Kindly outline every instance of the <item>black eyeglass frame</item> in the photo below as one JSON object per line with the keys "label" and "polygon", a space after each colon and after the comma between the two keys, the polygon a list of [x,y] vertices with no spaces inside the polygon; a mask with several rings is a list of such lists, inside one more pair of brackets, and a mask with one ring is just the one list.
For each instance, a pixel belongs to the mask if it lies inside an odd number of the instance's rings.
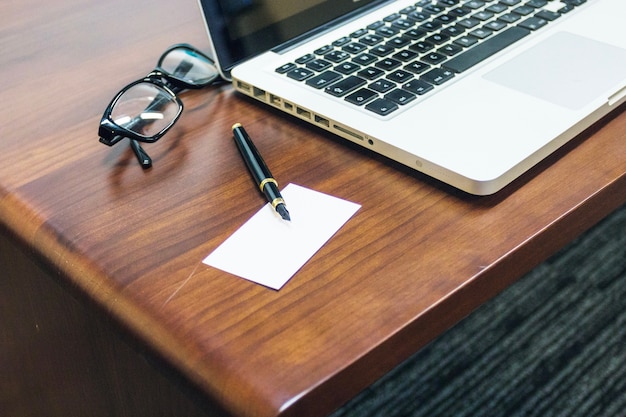
{"label": "black eyeglass frame", "polygon": [[[131,145],[141,164],[146,168],[151,166],[151,161],[147,154],[136,141],[147,143],[154,143],[164,136],[167,132],[176,122],[182,113],[184,106],[178,94],[184,90],[204,88],[212,84],[220,77],[217,68],[215,68],[215,76],[199,83],[189,82],[163,69],[163,60],[173,51],[179,49],[185,49],[201,57],[215,67],[214,61],[202,52],[190,45],[182,43],[170,46],[160,57],[155,68],[144,77],[128,84],[117,93],[108,105],[102,116],[98,133],[100,142],[111,147],[126,137],[131,141]],[[112,120],[111,114],[117,103],[128,90],[142,83],[149,83],[164,91],[170,98],[175,100],[178,105],[178,110],[171,122],[157,133],[151,136],[141,135],[125,127],[119,125]],[[147,109],[156,104],[152,103]]]}
{"label": "black eyeglass frame", "polygon": [[[101,120],[98,133],[100,137],[99,141],[105,145],[112,146],[125,138],[131,139],[146,143],[153,143],[159,140],[176,122],[182,113],[183,107],[182,101],[175,92],[158,78],[154,78],[157,73],[152,73],[142,79],[137,80],[129,84],[120,90],[108,106]],[[177,102],[178,106],[178,111],[171,122],[157,134],[150,136],[143,136],[125,127],[119,125],[111,119],[111,112],[121,97],[129,90],[142,83],[149,83],[154,85],[165,91],[169,96]]]}

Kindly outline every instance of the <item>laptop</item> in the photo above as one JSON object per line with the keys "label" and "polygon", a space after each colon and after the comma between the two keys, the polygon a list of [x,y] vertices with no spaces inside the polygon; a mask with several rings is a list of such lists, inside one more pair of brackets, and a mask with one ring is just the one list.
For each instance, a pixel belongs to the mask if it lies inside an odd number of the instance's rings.
{"label": "laptop", "polygon": [[237,91],[471,194],[488,195],[497,192],[626,100],[626,1],[620,0],[199,0],[213,55],[223,77],[231,81]]}

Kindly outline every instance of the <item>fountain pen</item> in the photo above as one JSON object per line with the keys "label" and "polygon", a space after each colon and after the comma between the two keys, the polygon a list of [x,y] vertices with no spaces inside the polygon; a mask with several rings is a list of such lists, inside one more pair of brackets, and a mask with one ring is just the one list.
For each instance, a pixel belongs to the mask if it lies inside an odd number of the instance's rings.
{"label": "fountain pen", "polygon": [[244,161],[256,184],[277,213],[285,220],[291,220],[289,213],[287,210],[285,202],[279,191],[277,182],[273,177],[257,149],[243,127],[239,122],[232,126],[233,135],[237,146]]}

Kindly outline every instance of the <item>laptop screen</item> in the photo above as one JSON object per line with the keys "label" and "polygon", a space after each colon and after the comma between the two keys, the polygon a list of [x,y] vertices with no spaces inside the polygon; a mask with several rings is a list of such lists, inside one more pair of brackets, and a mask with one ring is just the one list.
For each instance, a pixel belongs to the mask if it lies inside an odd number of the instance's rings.
{"label": "laptop screen", "polygon": [[303,35],[313,30],[323,30],[325,25],[339,18],[347,18],[353,13],[367,7],[385,2],[380,0],[219,0],[199,0],[220,67],[225,71],[229,71],[236,64],[265,51],[273,49],[290,41],[295,42]]}

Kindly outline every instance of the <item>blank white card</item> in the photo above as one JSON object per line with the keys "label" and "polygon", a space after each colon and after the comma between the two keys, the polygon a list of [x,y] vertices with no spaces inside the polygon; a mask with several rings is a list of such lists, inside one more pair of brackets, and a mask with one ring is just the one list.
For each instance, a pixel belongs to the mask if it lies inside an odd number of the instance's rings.
{"label": "blank white card", "polygon": [[208,256],[202,261],[208,265],[240,277],[277,290],[281,288],[359,209],[360,205],[293,184],[288,184],[281,192],[291,216],[291,221],[284,221],[268,203]]}

